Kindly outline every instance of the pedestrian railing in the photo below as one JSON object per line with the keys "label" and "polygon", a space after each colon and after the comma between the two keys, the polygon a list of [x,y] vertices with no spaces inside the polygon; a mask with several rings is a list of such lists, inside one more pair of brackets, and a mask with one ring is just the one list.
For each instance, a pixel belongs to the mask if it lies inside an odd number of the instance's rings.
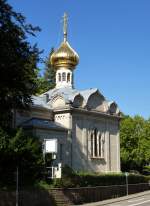
{"label": "pedestrian railing", "polygon": [[127,185],[117,185],[105,186],[87,187],[75,188],[71,188],[63,189],[64,195],[68,197],[74,204],[78,204],[87,203],[105,200],[107,199],[120,197],[123,196],[130,194],[132,194],[145,191],[150,189],[150,187],[148,183],[140,183],[138,184],[129,184],[128,187],[128,191],[127,189]]}
{"label": "pedestrian railing", "polygon": [[[27,206],[43,205],[47,206],[50,205],[54,205],[53,201],[60,200],[60,198],[63,203],[63,196],[65,201],[67,198],[66,202],[70,202],[73,204],[79,204],[100,201],[112,198],[115,198],[127,195],[127,185],[125,184],[123,185],[99,186],[93,187],[68,188],[54,188],[49,190],[33,189],[20,190],[19,193],[19,205],[29,205]],[[16,195],[15,191],[0,191],[0,205],[5,205],[14,206],[16,203]],[[131,194],[141,192],[148,190],[150,190],[150,185],[147,183],[140,183],[138,184],[128,184],[128,194]]]}

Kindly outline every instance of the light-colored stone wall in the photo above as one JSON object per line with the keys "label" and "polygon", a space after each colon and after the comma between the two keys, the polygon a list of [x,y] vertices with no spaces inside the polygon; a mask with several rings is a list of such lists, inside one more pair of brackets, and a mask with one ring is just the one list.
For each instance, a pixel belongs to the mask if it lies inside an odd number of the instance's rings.
{"label": "light-colored stone wall", "polygon": [[[72,145],[72,151],[70,155],[72,156],[72,168],[75,170],[89,171],[98,172],[120,172],[120,153],[119,130],[119,119],[115,118],[116,117],[105,116],[101,114],[97,115],[96,113],[92,112],[78,112],[76,111],[63,113],[55,114],[55,121],[60,123],[71,131],[70,137],[69,139]],[[91,158],[91,132],[95,127],[100,133],[102,138],[104,142],[104,154],[102,158]]]}
{"label": "light-colored stone wall", "polygon": [[70,112],[65,112],[67,113],[59,113],[54,115],[54,121],[61,124],[63,126],[68,129],[71,129],[72,127],[72,114],[71,116]]}
{"label": "light-colored stone wall", "polygon": [[[54,163],[58,164],[58,163],[62,162],[63,165],[67,164],[67,165],[71,166],[71,162],[70,149],[71,146],[69,141],[68,138],[68,131],[50,130],[40,129],[36,128],[34,132],[35,135],[40,138],[43,143],[44,141],[44,139],[57,139],[58,146],[57,149],[57,154],[56,159]],[[61,150],[63,151],[60,151]]]}
{"label": "light-colored stone wall", "polygon": [[[98,119],[88,115],[82,114],[75,114],[73,117],[73,132],[72,139],[74,147],[73,148],[73,168],[76,170],[92,171],[97,172],[104,172],[106,169],[106,158],[105,156],[106,154],[104,150],[104,158],[91,158],[91,131],[95,128],[97,128],[100,133],[101,131],[102,138],[106,139],[105,138],[105,120],[103,119]],[[104,145],[105,147],[105,142]]]}
{"label": "light-colored stone wall", "polygon": [[[76,170],[94,171],[97,172],[119,172],[120,170],[119,162],[120,156],[117,155],[120,153],[119,143],[118,140],[119,140],[118,133],[118,121],[114,120],[109,122],[109,118],[105,118],[97,117],[92,116],[83,114],[75,114],[73,117],[73,127],[72,142],[74,146],[73,147],[73,168]],[[102,158],[92,158],[91,155],[91,132],[94,128],[98,128],[96,129],[101,133],[102,137],[104,140],[104,157]]]}

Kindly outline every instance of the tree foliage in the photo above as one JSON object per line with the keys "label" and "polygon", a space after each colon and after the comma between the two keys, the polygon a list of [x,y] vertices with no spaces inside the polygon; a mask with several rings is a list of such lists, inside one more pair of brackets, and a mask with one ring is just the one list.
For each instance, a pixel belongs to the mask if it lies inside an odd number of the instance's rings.
{"label": "tree foliage", "polygon": [[39,59],[39,51],[36,45],[33,46],[28,42],[27,37],[30,35],[35,36],[35,32],[41,30],[37,27],[34,27],[30,24],[26,24],[25,17],[18,13],[14,11],[12,7],[8,4],[6,0],[1,0],[0,3],[0,114],[1,112],[0,119],[0,125],[4,126],[8,123],[8,119],[10,119],[10,112],[12,108],[16,108],[25,107],[31,103],[31,95],[35,93],[37,88],[37,74],[36,70],[37,66],[37,62]]}
{"label": "tree foliage", "polygon": [[4,177],[0,179],[0,184],[3,185],[13,185],[13,184],[15,180],[14,176],[17,166],[19,169],[19,173],[24,184],[28,183],[29,181],[33,181],[38,179],[39,177],[40,179],[40,172],[42,168],[43,164],[42,147],[42,145],[38,138],[25,134],[22,129],[18,129],[10,133],[6,132],[2,129],[0,129],[0,166],[1,164],[0,171],[0,177]]}
{"label": "tree foliage", "polygon": [[121,156],[122,170],[137,170],[141,173],[144,167],[144,166],[150,163],[150,121],[143,118],[139,116],[131,117],[129,116],[125,116],[121,123],[120,133],[121,145]]}
{"label": "tree foliage", "polygon": [[37,82],[38,82],[38,92],[36,93],[41,94],[49,90],[49,89],[53,89],[55,86],[55,72],[56,74],[55,70],[50,61],[51,55],[53,54],[54,50],[54,48],[52,48],[49,54],[49,55],[44,62],[45,68],[44,67],[44,72],[43,76],[40,75]]}
{"label": "tree foliage", "polygon": [[48,84],[48,89],[54,88],[55,84],[55,70],[50,61],[51,56],[54,52],[54,48],[52,48],[49,54],[49,56],[47,59],[46,57],[45,64],[44,79],[48,82],[49,86]]}

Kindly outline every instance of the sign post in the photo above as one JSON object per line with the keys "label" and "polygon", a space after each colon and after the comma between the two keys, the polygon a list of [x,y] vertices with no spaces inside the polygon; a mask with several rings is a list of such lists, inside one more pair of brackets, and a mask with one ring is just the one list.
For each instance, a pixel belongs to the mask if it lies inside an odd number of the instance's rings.
{"label": "sign post", "polygon": [[45,139],[44,142],[44,149],[45,153],[57,153],[57,139]]}
{"label": "sign post", "polygon": [[18,170],[18,166],[16,169],[16,206],[18,206],[19,198],[19,189],[18,185],[19,181],[17,180],[19,180],[18,175],[19,177]]}
{"label": "sign post", "polygon": [[127,172],[125,172],[126,180],[126,194],[128,197],[128,177],[129,173]]}
{"label": "sign post", "polygon": [[44,161],[45,165],[46,163],[45,157],[47,153],[51,153],[52,155],[52,159],[56,159],[57,147],[57,139],[44,139],[43,148],[43,153]]}

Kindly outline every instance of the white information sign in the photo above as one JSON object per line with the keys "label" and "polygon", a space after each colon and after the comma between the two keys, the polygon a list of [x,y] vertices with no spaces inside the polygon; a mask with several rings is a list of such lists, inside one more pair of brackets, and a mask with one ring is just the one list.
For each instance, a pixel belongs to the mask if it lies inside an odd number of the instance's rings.
{"label": "white information sign", "polygon": [[57,139],[45,139],[45,153],[57,153]]}

